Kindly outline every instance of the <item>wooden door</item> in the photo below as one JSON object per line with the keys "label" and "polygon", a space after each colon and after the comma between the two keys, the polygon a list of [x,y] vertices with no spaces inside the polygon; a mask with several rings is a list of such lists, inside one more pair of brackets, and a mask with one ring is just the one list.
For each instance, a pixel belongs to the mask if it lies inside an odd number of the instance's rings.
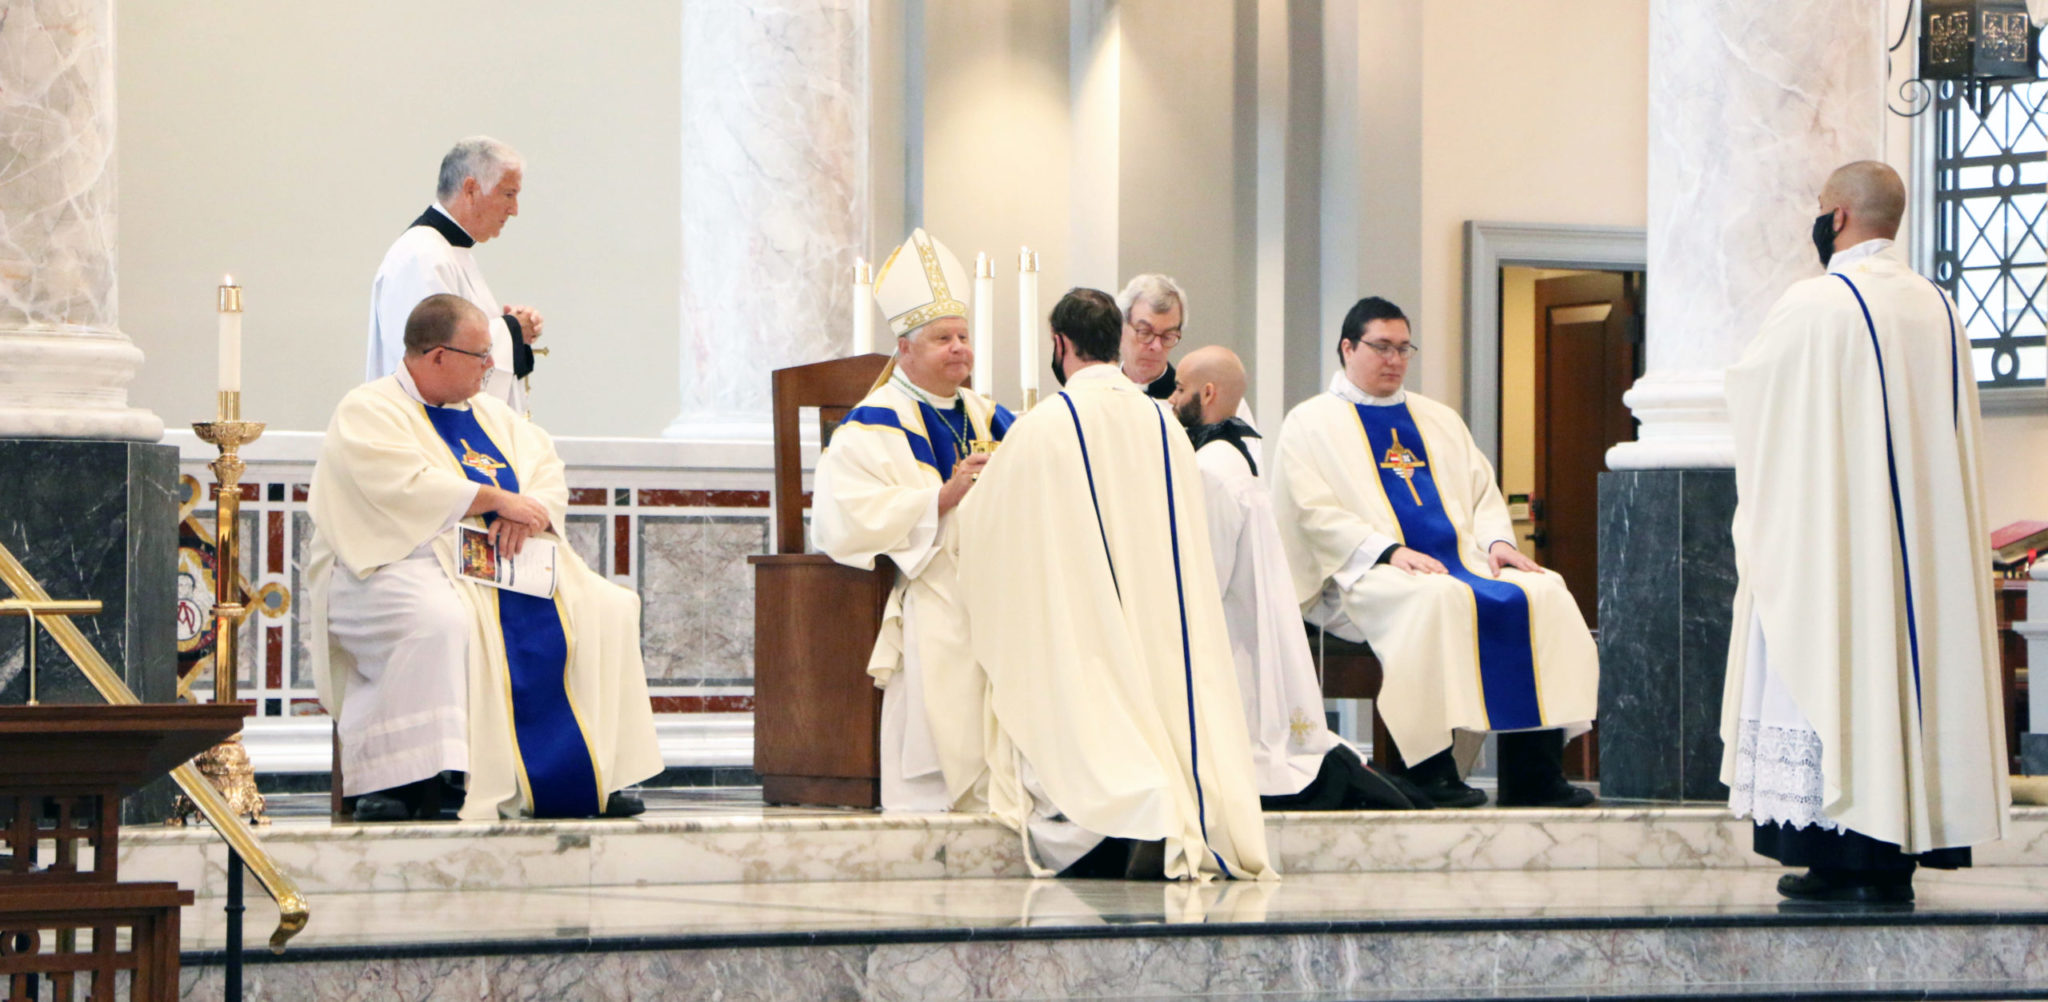
{"label": "wooden door", "polygon": [[1605,470],[1604,455],[1613,444],[1633,439],[1635,422],[1621,398],[1639,372],[1638,275],[1619,273],[1597,273],[1536,281],[1534,479],[1531,518],[1537,560],[1563,576],[1590,626],[1597,628],[1598,534],[1597,476]]}

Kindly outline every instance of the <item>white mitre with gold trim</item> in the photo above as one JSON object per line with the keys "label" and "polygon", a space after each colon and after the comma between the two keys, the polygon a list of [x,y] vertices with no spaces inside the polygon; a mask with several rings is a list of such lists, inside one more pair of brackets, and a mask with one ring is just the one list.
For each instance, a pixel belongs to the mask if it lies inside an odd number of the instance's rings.
{"label": "white mitre with gold trim", "polygon": [[952,252],[921,228],[917,228],[906,241],[889,256],[875,277],[873,295],[895,335],[900,337],[934,320],[947,316],[967,318],[970,310],[965,297],[971,293],[970,277]]}

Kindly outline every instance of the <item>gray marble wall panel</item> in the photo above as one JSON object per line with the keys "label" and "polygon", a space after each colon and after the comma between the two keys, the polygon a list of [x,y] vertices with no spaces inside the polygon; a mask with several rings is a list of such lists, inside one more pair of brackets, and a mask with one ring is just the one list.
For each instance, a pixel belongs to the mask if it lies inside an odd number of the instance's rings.
{"label": "gray marble wall panel", "polygon": [[[140,443],[12,439],[0,441],[0,539],[53,599],[97,599],[104,604],[100,615],[75,617],[76,625],[143,702],[171,702],[175,693],[177,451],[173,447]],[[105,702],[45,631],[37,644],[39,698],[42,702],[97,704]],[[9,619],[15,629],[0,629],[0,703],[21,704],[28,696],[21,620]],[[128,821],[155,820],[168,808],[168,792],[154,788],[130,799]]]}
{"label": "gray marble wall panel", "polygon": [[641,592],[643,603],[643,649],[650,685],[743,685],[752,682],[753,576],[745,557],[767,552],[767,518],[754,516],[642,516],[640,523]]}
{"label": "gray marble wall panel", "polygon": [[1605,796],[1654,799],[1725,799],[1727,789],[1717,781],[1721,751],[1718,724],[1735,576],[1730,528],[1735,502],[1734,474],[1727,470],[1642,470],[1602,473],[1600,480],[1600,731],[1602,792]]}

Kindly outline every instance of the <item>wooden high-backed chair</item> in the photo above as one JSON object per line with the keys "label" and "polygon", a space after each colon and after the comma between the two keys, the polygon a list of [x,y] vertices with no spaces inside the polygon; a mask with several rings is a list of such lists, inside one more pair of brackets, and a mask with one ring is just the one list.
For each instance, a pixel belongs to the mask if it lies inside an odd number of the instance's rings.
{"label": "wooden high-backed chair", "polygon": [[821,445],[847,412],[865,396],[886,366],[887,355],[870,354],[777,370],[773,375],[775,553],[748,558],[755,569],[755,764],[767,803],[875,808],[880,805],[879,732],[881,694],[865,671],[896,570],[884,559],[870,572],[838,564],[823,554],[806,553],[800,433],[802,408],[817,407]]}

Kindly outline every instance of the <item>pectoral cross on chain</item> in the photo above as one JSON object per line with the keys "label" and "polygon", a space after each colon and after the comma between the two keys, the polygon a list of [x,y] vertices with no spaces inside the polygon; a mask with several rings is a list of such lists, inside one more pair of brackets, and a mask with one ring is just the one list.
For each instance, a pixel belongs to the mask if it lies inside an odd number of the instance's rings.
{"label": "pectoral cross on chain", "polygon": [[1381,468],[1393,470],[1402,480],[1409,490],[1416,505],[1421,506],[1422,502],[1413,481],[1415,470],[1427,467],[1426,463],[1420,460],[1399,442],[1398,429],[1390,429],[1392,436],[1391,444],[1380,464]]}

